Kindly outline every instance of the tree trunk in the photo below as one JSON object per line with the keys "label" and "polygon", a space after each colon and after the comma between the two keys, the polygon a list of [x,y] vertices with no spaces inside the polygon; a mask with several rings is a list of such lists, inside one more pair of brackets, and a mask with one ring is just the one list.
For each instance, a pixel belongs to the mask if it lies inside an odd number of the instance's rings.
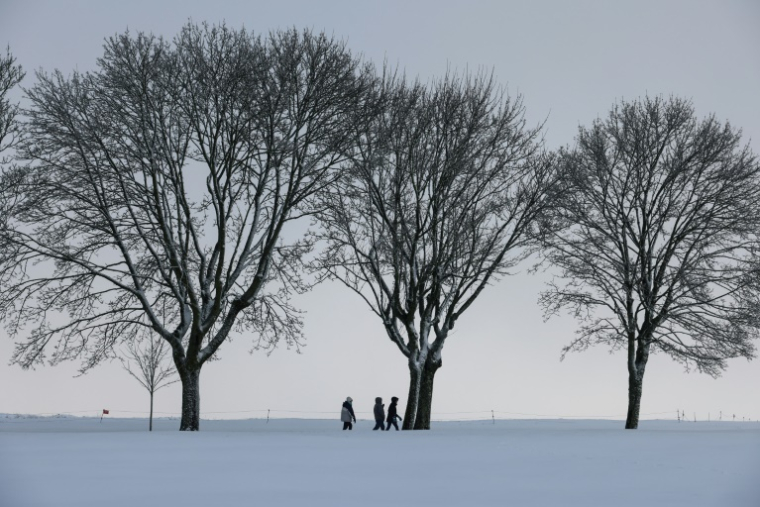
{"label": "tree trunk", "polygon": [[437,362],[427,361],[426,362],[421,375],[420,390],[417,413],[414,425],[414,430],[429,430],[431,417],[433,393],[434,379],[436,372],[442,365],[442,361],[438,360]]}
{"label": "tree trunk", "polygon": [[629,396],[627,417],[626,420],[625,429],[637,429],[639,420],[641,398],[642,396],[643,379],[648,359],[650,346],[648,339],[651,333],[642,331],[641,335],[635,340],[629,338],[628,351]]}
{"label": "tree trunk", "polygon": [[642,394],[643,380],[643,371],[640,373],[629,373],[629,384],[628,409],[625,429],[637,429],[639,420],[641,398]]}
{"label": "tree trunk", "polygon": [[152,389],[150,392],[150,405],[149,426],[149,431],[152,431],[153,408],[154,395],[154,391]]}
{"label": "tree trunk", "polygon": [[419,369],[410,363],[409,367],[410,371],[410,384],[405,413],[402,425],[402,430],[409,430],[414,429],[415,421],[418,409],[420,390],[420,382],[421,378]]}
{"label": "tree trunk", "polygon": [[200,394],[199,387],[199,381],[200,369],[192,371],[187,371],[180,376],[182,387],[182,413],[180,427],[180,431],[199,431]]}

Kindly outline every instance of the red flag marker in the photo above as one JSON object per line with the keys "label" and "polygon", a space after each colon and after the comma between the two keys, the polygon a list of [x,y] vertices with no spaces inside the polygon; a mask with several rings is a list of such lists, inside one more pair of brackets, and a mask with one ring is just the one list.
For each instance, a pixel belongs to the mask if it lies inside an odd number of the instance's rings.
{"label": "red flag marker", "polygon": [[102,422],[103,415],[105,415],[109,414],[109,410],[103,408],[100,420],[101,424]]}

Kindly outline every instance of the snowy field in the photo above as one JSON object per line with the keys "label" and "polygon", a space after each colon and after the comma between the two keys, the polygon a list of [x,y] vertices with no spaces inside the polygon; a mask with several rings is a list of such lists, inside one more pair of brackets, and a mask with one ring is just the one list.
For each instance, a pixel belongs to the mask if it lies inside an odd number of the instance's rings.
{"label": "snowy field", "polygon": [[200,433],[180,433],[177,420],[154,420],[156,431],[148,433],[145,419],[47,418],[23,418],[0,415],[0,507],[271,506],[582,506],[681,506],[760,507],[760,424],[753,422],[708,422],[642,421],[638,431],[624,431],[622,421],[521,420],[464,422],[437,422],[429,432],[372,432],[373,422],[360,420],[353,432],[341,431],[340,421],[312,420],[271,420],[203,421]]}

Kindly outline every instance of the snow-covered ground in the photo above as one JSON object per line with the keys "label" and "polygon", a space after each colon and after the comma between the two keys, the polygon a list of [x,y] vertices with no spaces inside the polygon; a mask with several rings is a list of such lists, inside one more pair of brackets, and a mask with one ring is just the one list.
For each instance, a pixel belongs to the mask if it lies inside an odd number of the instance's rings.
{"label": "snow-covered ground", "polygon": [[154,420],[156,431],[148,434],[146,419],[106,419],[62,417],[26,418],[0,415],[0,507],[260,506],[563,506],[683,506],[760,507],[760,424],[753,422],[708,422],[642,421],[639,431],[623,431],[621,421],[567,420],[523,420],[463,422],[437,422],[429,432],[372,432],[373,422],[360,420],[352,432],[342,431],[340,421],[314,420],[270,420],[202,421],[201,433],[177,432],[177,420]]}

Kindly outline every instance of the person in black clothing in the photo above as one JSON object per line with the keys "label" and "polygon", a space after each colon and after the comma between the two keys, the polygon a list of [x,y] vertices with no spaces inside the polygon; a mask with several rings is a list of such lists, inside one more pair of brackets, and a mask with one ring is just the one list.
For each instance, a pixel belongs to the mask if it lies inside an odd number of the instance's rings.
{"label": "person in black clothing", "polygon": [[341,413],[341,419],[344,423],[343,430],[352,430],[352,419],[355,424],[356,420],[354,411],[352,405],[352,401],[353,401],[351,397],[347,397],[346,401],[343,403]]}
{"label": "person in black clothing", "polygon": [[382,404],[382,398],[378,397],[375,400],[374,411],[374,415],[376,422],[376,424],[373,430],[384,430],[384,421],[385,417],[384,404]]}
{"label": "person in black clothing", "polygon": [[399,399],[396,397],[391,397],[391,403],[388,410],[387,421],[387,426],[386,431],[389,431],[392,424],[398,432],[399,429],[396,420],[402,420],[397,413],[397,404]]}

